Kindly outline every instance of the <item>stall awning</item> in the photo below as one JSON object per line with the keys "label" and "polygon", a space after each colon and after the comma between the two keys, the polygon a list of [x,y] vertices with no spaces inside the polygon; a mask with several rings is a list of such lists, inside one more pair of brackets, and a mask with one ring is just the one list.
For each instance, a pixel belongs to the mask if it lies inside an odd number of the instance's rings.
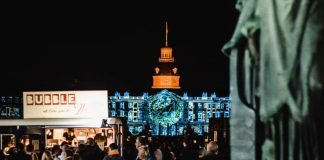
{"label": "stall awning", "polygon": [[51,126],[55,127],[62,126],[81,127],[96,128],[100,128],[102,124],[102,119],[94,118],[74,119],[68,119],[70,118],[63,119],[59,119],[51,118],[49,119],[31,119],[11,120],[0,120],[0,126],[45,126],[49,127]]}
{"label": "stall awning", "polygon": [[117,118],[103,118],[105,119],[99,118],[87,118],[79,119],[71,118],[61,119],[63,118],[57,119],[53,118],[50,118],[46,119],[31,119],[11,120],[0,120],[0,126],[45,126],[46,128],[55,127],[78,127],[95,128],[99,128],[104,127],[104,124],[122,124],[121,120]]}

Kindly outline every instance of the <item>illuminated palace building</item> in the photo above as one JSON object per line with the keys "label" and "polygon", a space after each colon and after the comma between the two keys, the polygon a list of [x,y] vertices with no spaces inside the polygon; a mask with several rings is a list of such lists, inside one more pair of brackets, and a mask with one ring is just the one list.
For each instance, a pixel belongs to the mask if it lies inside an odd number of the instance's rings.
{"label": "illuminated palace building", "polygon": [[[149,124],[153,132],[152,135],[172,136],[183,135],[185,129],[189,123],[197,135],[203,135],[203,133],[212,133],[216,130],[227,130],[228,126],[227,123],[230,116],[230,110],[231,106],[229,97],[217,97],[215,93],[208,94],[207,92],[203,92],[201,97],[189,97],[186,92],[181,96],[178,95],[166,89],[171,89],[173,90],[180,89],[180,87],[178,70],[174,63],[174,58],[172,55],[172,48],[168,46],[168,27],[166,22],[166,38],[165,47],[161,47],[161,54],[158,65],[155,69],[153,77],[153,84],[152,89],[156,89],[157,93],[154,95],[150,95],[146,92],[141,96],[130,96],[128,92],[124,92],[122,96],[118,91],[113,96],[109,96],[109,116],[114,117],[125,117],[128,126],[128,130],[133,134],[136,135],[143,131],[145,124]],[[214,125],[208,125],[211,120]],[[212,132],[209,128],[211,126],[213,128]]]}
{"label": "illuminated palace building", "polygon": [[209,97],[206,93],[202,93],[202,97],[188,97],[186,92],[183,96],[179,96],[167,90],[164,90],[154,95],[150,96],[146,93],[141,96],[130,96],[128,92],[125,92],[124,95],[120,95],[117,91],[114,96],[109,96],[109,116],[114,117],[124,117],[127,119],[128,129],[133,135],[137,135],[144,130],[144,124],[149,123],[153,131],[153,135],[172,136],[183,135],[184,129],[187,125],[189,123],[197,134],[202,136],[203,132],[209,133],[209,120],[214,118],[220,120],[225,123],[230,116],[230,97],[216,97],[216,93],[212,93]]}

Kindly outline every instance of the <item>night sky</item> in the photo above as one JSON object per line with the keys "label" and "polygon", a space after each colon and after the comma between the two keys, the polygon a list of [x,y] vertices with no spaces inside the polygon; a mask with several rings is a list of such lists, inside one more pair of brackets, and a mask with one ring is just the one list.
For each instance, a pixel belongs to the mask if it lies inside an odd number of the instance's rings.
{"label": "night sky", "polygon": [[19,94],[23,91],[40,90],[95,90],[100,89],[108,90],[110,95],[117,91],[123,92],[129,91],[131,95],[141,95],[146,91],[152,93],[152,76],[160,54],[160,48],[164,46],[165,36],[165,19],[169,25],[169,46],[173,48],[173,55],[181,77],[180,84],[182,88],[179,92],[188,92],[188,96],[201,96],[202,92],[210,92],[215,91],[218,96],[229,96],[229,58],[220,52],[222,47],[232,35],[239,13],[235,9],[235,0],[228,0],[209,4],[180,4],[176,5],[155,3],[148,7],[137,5],[121,6],[110,6],[102,8],[78,8],[68,11],[59,10],[48,19],[46,25],[47,30],[40,42],[45,40],[52,43],[16,44],[12,45],[12,50],[7,54],[11,56],[9,60],[2,60],[1,64],[3,77],[0,87],[0,95]]}

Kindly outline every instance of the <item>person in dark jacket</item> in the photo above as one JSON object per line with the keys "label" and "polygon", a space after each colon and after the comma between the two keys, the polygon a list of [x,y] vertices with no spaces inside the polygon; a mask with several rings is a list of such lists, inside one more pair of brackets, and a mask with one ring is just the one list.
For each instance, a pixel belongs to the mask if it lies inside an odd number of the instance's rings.
{"label": "person in dark jacket", "polygon": [[13,155],[9,155],[11,156],[7,159],[12,160],[32,160],[31,156],[27,155],[24,149],[24,145],[21,143],[19,143],[16,145],[16,149],[15,147]]}
{"label": "person in dark jacket", "polygon": [[122,158],[118,150],[118,147],[116,143],[111,143],[109,146],[109,151],[107,156],[105,156],[103,160],[122,160]]}

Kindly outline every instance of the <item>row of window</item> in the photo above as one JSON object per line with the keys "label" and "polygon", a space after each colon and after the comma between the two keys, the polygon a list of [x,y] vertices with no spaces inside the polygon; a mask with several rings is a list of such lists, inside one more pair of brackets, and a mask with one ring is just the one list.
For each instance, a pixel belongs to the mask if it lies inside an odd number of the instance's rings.
{"label": "row of window", "polygon": [[[228,111],[221,111],[211,112],[199,111],[198,113],[190,112],[188,112],[188,116],[187,120],[191,122],[197,121],[200,122],[209,122],[209,118],[215,117],[216,118],[222,118],[222,117],[226,118],[230,118],[230,112]],[[128,121],[131,122],[137,122],[140,120],[144,121],[146,120],[143,116],[143,111],[132,111],[132,110],[127,112],[122,110],[119,111],[113,110],[111,111],[110,112],[110,116],[115,117],[127,117]],[[180,120],[181,120],[185,119],[184,114],[181,113]],[[198,116],[197,118],[196,120],[196,116]]]}
{"label": "row of window", "polygon": [[[198,110],[209,109],[219,109],[224,110],[224,109],[228,111],[230,110],[230,104],[229,102],[221,103],[197,103],[189,102],[188,104],[188,108],[191,109],[197,108]],[[134,108],[133,107],[138,105],[138,103],[136,101],[135,103],[129,102],[116,102],[111,102],[111,105],[108,107],[111,107],[111,109],[116,109],[117,104],[118,104],[119,107],[117,108],[121,109],[125,109],[125,103],[126,103],[126,106],[128,106],[128,109]],[[183,105],[182,103],[181,105]]]}
{"label": "row of window", "polygon": [[[151,127],[153,131],[152,134],[152,135],[169,136],[173,136],[182,135],[184,134],[184,130],[186,127],[186,125],[172,125],[167,127],[158,125],[152,125]],[[199,135],[203,135],[204,131],[206,134],[208,131],[208,125],[193,125],[192,128],[196,134],[197,133]],[[128,131],[129,131],[134,135],[136,135],[142,132],[144,128],[142,125],[133,126],[131,125],[129,126],[128,127]]]}

